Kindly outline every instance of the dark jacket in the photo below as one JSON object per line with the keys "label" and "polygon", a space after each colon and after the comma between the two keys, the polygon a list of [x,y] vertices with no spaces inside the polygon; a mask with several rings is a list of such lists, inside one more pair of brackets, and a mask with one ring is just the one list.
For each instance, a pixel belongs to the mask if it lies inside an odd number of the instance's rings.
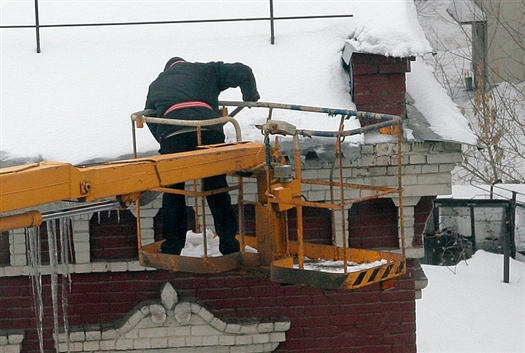
{"label": "dark jacket", "polygon": [[[198,63],[186,62],[180,58],[174,57],[168,62],[164,71],[150,84],[145,109],[155,109],[158,117],[186,120],[201,120],[217,118],[221,115],[218,104],[219,93],[229,88],[241,87],[243,101],[257,101],[259,97],[256,86],[256,81],[251,68],[241,63],[228,63],[220,62]],[[160,142],[167,136],[185,127],[162,124],[147,124],[156,139]],[[166,110],[174,104],[197,100],[206,103],[214,109],[195,107],[174,110],[165,115]],[[223,133],[222,125],[216,125],[210,128]]]}

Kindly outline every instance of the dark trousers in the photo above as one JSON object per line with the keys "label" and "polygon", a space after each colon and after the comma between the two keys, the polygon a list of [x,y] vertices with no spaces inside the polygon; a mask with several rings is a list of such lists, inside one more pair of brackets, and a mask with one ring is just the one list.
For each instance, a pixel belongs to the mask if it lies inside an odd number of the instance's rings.
{"label": "dark trousers", "polygon": [[[185,195],[164,193],[162,203],[162,225],[163,236],[166,240],[162,246],[161,251],[165,253],[179,254],[185,245],[188,219]],[[207,196],[206,199],[214,221],[215,228],[220,240],[219,249],[223,255],[239,251],[239,244],[235,237],[238,230],[237,218],[231,203],[231,198],[228,192],[224,192]],[[171,137],[161,143],[160,154],[166,154],[195,150],[197,146],[197,140],[196,133],[185,133]],[[228,187],[226,175],[219,175],[203,179],[203,190],[208,191]],[[224,136],[216,131],[204,130],[201,136],[203,145],[215,144],[224,142]],[[184,190],[185,182],[168,186],[174,189]],[[188,168],[193,167],[188,164]]]}

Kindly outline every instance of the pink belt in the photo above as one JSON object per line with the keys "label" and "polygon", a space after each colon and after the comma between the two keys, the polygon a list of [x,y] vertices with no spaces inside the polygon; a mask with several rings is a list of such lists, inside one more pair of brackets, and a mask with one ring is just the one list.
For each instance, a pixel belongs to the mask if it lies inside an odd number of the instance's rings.
{"label": "pink belt", "polygon": [[202,107],[207,108],[211,110],[213,110],[213,108],[208,104],[204,102],[200,101],[187,101],[185,102],[177,103],[171,106],[165,111],[164,115],[166,115],[171,112],[175,110],[187,108]]}

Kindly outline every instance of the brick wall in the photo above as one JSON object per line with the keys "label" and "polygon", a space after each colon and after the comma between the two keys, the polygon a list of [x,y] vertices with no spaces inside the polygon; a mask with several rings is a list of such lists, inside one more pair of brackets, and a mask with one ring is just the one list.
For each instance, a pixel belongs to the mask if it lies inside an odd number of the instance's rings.
{"label": "brick wall", "polygon": [[[98,218],[96,214],[75,217],[73,237],[74,259],[70,266],[73,282],[69,310],[71,325],[111,324],[125,316],[138,302],[158,297],[159,287],[168,280],[182,296],[195,298],[220,315],[240,318],[246,316],[269,317],[277,315],[290,317],[293,325],[286,333],[286,342],[280,344],[280,352],[331,352],[325,347],[333,347],[334,352],[415,351],[415,299],[414,279],[411,268],[406,278],[397,281],[395,291],[381,292],[377,285],[354,291],[333,291],[282,285],[269,281],[265,274],[234,273],[218,276],[202,276],[146,270],[134,259],[91,259],[93,243],[90,228],[112,226],[127,229],[135,224],[133,217],[113,215]],[[407,241],[407,255],[422,258],[423,252],[415,239],[429,210],[429,201],[437,194],[450,193],[450,172],[461,156],[461,145],[445,143],[403,143],[403,167],[404,207]],[[9,231],[9,249],[10,265],[0,267],[0,330],[23,330],[25,335],[23,343],[24,352],[36,352],[37,344],[29,270],[27,266],[24,230]],[[393,161],[396,143],[387,143],[379,145],[363,145],[361,158],[351,162],[345,160],[343,173],[346,182],[382,186],[396,186],[397,176]],[[155,221],[161,201],[159,197],[141,209],[142,236],[145,244],[155,241]],[[324,242],[328,233],[327,215],[320,215],[314,223],[315,211],[305,211],[311,230],[309,241]],[[303,173],[303,178],[328,180],[329,174],[326,166],[316,160],[306,160]],[[330,200],[330,193],[308,183],[302,192],[308,200]],[[45,275],[47,342],[48,351],[52,350],[49,333],[51,322],[49,276]],[[252,179],[245,180],[245,197],[253,200],[256,188]],[[388,217],[392,217],[398,205],[395,199],[383,198],[379,203],[388,203]],[[108,246],[112,241],[104,242],[106,231],[99,233],[98,247]],[[345,198],[367,196],[368,191],[348,192]],[[246,218],[250,221],[253,211],[247,206]],[[367,247],[376,245],[362,241],[360,246]],[[378,215],[382,214],[369,208],[368,213]],[[396,233],[392,231],[389,241],[394,241]],[[50,271],[44,268],[44,275]]]}
{"label": "brick wall", "polygon": [[357,53],[353,53],[352,59],[353,71],[353,100],[358,110],[379,113],[398,115],[403,115],[406,109],[405,104],[405,96],[406,90],[405,77],[405,73],[410,71],[409,59],[405,58],[399,58],[387,57],[380,55]]}
{"label": "brick wall", "polygon": [[105,260],[138,259],[137,234],[136,218],[129,210],[119,211],[113,211],[101,212],[93,214],[89,222],[90,231],[91,257],[92,261]]}
{"label": "brick wall", "polygon": [[[270,281],[267,273],[235,271],[220,275],[197,275],[143,269],[136,260],[134,217],[128,210],[125,214],[113,213],[77,216],[73,225],[74,260],[71,264],[72,282],[68,313],[71,326],[115,325],[128,315],[138,303],[157,298],[160,287],[168,281],[183,298],[193,298],[217,315],[227,319],[289,317],[291,326],[276,352],[338,352],[416,352],[415,301],[416,295],[414,261],[409,259],[407,276],[396,280],[396,289],[381,292],[378,284],[350,291],[283,285]],[[441,142],[417,143],[402,144],[403,206],[408,256],[416,258],[424,255],[418,239],[429,211],[429,201],[437,195],[451,193],[450,172],[461,159],[461,145]],[[0,346],[5,347],[13,341],[14,352],[22,336],[22,352],[38,352],[38,342],[33,309],[33,297],[27,264],[24,230],[15,230],[0,238],[0,263],[8,266],[0,266]],[[409,71],[409,59],[391,58],[354,52],[353,59],[354,100],[358,110],[399,115],[405,114],[405,73]],[[347,212],[350,245],[358,247],[399,247],[397,216],[400,201],[394,196],[352,206]],[[361,146],[361,157],[353,161],[343,160],[344,182],[378,186],[397,186],[397,144],[392,142]],[[331,241],[331,226],[327,212],[305,208],[305,238],[309,241],[324,243]],[[158,215],[161,202],[159,197],[141,209],[141,230],[144,245],[159,238],[160,225]],[[52,316],[49,276],[43,277],[46,318],[45,322],[46,351],[54,351],[51,338]],[[302,177],[306,179],[328,180],[329,168],[316,160],[306,159]],[[302,192],[309,201],[330,201],[330,192],[315,185],[305,185]],[[252,235],[255,228],[253,206],[246,208],[247,234]],[[245,198],[255,202],[256,187],[253,181],[245,181]],[[353,190],[342,196],[346,199],[369,196],[368,190]],[[213,227],[211,219],[207,219],[208,226]],[[380,229],[375,226],[379,223],[385,223]],[[292,225],[291,235],[296,234]],[[293,225],[293,211],[290,216]]]}
{"label": "brick wall", "polygon": [[423,196],[415,207],[414,221],[414,232],[415,234],[412,245],[415,246],[423,246],[423,234],[427,220],[431,215],[433,207],[433,201],[436,197],[428,196]]}
{"label": "brick wall", "polygon": [[[283,285],[270,281],[265,273],[249,273],[238,271],[220,275],[197,275],[159,271],[118,272],[76,274],[72,275],[72,287],[69,296],[69,322],[71,326],[112,325],[121,320],[141,301],[158,298],[161,286],[168,280],[182,298],[193,298],[217,316],[227,319],[288,317],[292,323],[286,334],[286,341],[280,344],[276,352],[309,352],[330,353],[353,352],[415,352],[415,298],[413,265],[410,260],[407,275],[397,280],[395,289],[383,292],[375,285],[354,291],[326,290],[310,287]],[[38,353],[38,339],[32,307],[33,300],[30,279],[24,276],[0,278],[0,330],[11,329],[21,329],[26,334],[22,344],[22,352]],[[51,339],[52,313],[50,299],[49,276],[44,276],[44,285],[46,318],[44,331],[46,352],[54,351]]]}
{"label": "brick wall", "polygon": [[391,199],[374,199],[362,202],[353,205],[348,212],[348,235],[350,247],[367,249],[374,248],[399,248],[398,221],[398,211]]}

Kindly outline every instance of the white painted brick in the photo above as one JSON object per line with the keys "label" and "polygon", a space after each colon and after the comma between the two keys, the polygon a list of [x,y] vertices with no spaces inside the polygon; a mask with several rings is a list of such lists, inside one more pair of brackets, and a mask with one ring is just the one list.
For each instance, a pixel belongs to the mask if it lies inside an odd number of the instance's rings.
{"label": "white painted brick", "polygon": [[102,340],[104,341],[100,341],[100,349],[104,351],[112,350],[116,348],[116,341],[114,340]]}
{"label": "white painted brick", "polygon": [[92,264],[92,268],[93,272],[108,272],[109,267],[109,263],[105,262],[95,262]]}
{"label": "white painted brick", "polygon": [[416,185],[417,183],[417,175],[403,175],[402,178],[402,184],[405,185]]}
{"label": "white painted brick", "polygon": [[84,351],[92,351],[99,350],[100,348],[100,342],[98,341],[85,341],[83,345]]}
{"label": "white painted brick", "polygon": [[155,338],[151,340],[151,347],[154,348],[163,348],[167,347],[168,341],[169,340],[165,337],[161,337],[163,338]]}
{"label": "white painted brick", "polygon": [[215,346],[219,345],[219,336],[217,335],[213,335],[211,336],[203,336],[202,339],[202,344],[206,346]]}
{"label": "white painted brick", "polygon": [[73,239],[75,244],[78,243],[89,243],[89,231],[87,228],[85,232],[77,231],[75,231],[73,235]]}
{"label": "white painted brick", "polygon": [[152,204],[150,203],[145,207],[141,206],[140,211],[141,219],[141,223],[145,220],[154,218],[158,212],[158,210],[154,208],[148,207]]}
{"label": "white painted brick", "polygon": [[420,153],[424,153],[428,152],[430,146],[426,143],[412,143],[410,144],[409,145],[409,151],[411,152]]}
{"label": "white painted brick", "polygon": [[291,323],[289,322],[277,322],[273,325],[275,326],[275,331],[286,331],[290,329]]}
{"label": "white painted brick", "polygon": [[[414,230],[413,225],[411,226],[405,225],[405,237],[408,241],[409,238],[410,240],[414,238],[414,234],[415,234]],[[411,244],[411,241],[410,242]]]}
{"label": "white painted brick", "polygon": [[428,174],[433,173],[438,173],[439,171],[439,165],[424,165],[420,167],[422,167],[422,171],[420,172]]}
{"label": "white painted brick", "polygon": [[354,168],[352,171],[352,177],[366,177],[370,175],[369,169],[361,167],[362,168]]}
{"label": "white painted brick", "polygon": [[462,154],[460,153],[447,153],[449,154],[428,155],[427,158],[427,162],[430,164],[440,164],[453,163],[457,163],[461,162],[462,158]]}
{"label": "white painted brick", "polygon": [[286,337],[284,332],[272,332],[274,333],[270,333],[270,341],[273,342],[281,342],[285,341]]}
{"label": "white painted brick", "polygon": [[110,265],[110,272],[123,272],[127,271],[127,263],[125,262],[111,262]]}
{"label": "white painted brick", "polygon": [[411,247],[410,246],[406,248],[405,253],[406,257],[409,258],[421,258],[425,256],[424,248],[422,247],[417,248]]}
{"label": "white painted brick", "polygon": [[247,353],[247,347],[245,346],[234,346],[230,348],[230,352],[233,353]]}
{"label": "white painted brick", "polygon": [[100,340],[102,336],[102,335],[100,331],[87,331],[86,333],[85,331],[86,340],[91,341],[96,340]]}
{"label": "white painted brick", "polygon": [[409,158],[409,164],[425,164],[427,163],[427,159],[425,155],[410,155]]}
{"label": "white painted brick", "polygon": [[162,205],[162,196],[157,197],[151,204],[153,208],[154,207],[156,209],[160,209]]}
{"label": "white painted brick", "polygon": [[[422,171],[422,166],[420,165],[406,165],[402,167],[402,171],[403,175],[410,174],[420,174]],[[397,167],[395,172],[396,174],[397,172]]]}
{"label": "white painted brick", "polygon": [[90,249],[90,244],[86,242],[75,242],[75,246],[74,246],[76,254],[77,253],[81,253],[85,252],[89,253]]}
{"label": "white painted brick", "polygon": [[[92,265],[89,263],[80,263],[74,265],[74,269],[75,273],[88,273],[92,272]],[[77,257],[77,262],[79,262],[78,259]]]}
{"label": "white painted brick", "polygon": [[80,342],[76,342],[74,343],[70,343],[70,350],[75,351],[82,351],[83,347],[83,344]]}
{"label": "white painted brick", "polygon": [[129,350],[133,348],[133,340],[129,339],[118,339],[116,340],[115,349],[120,350]]}
{"label": "white painted brick", "polygon": [[201,307],[198,312],[197,314],[207,323],[209,323],[215,316],[209,311],[206,308],[202,307]]}
{"label": "white painted brick", "polygon": [[145,269],[140,263],[139,261],[132,261],[128,263],[128,270],[131,271],[144,271]]}
{"label": "white painted brick", "polygon": [[449,174],[441,173],[438,173],[434,174],[423,174],[417,176],[418,184],[422,185],[435,184],[451,183],[451,175]]}
{"label": "white painted brick", "polygon": [[191,333],[191,326],[187,325],[189,326],[183,326],[175,327],[174,330],[173,335],[176,336],[189,336]]}
{"label": "white painted brick", "polygon": [[361,153],[364,154],[374,154],[375,152],[375,146],[371,144],[366,144],[368,145],[362,145],[361,148]]}
{"label": "white painted brick", "polygon": [[272,352],[277,348],[278,344],[279,343],[268,343],[264,344],[264,351],[267,352]]}
{"label": "white painted brick", "polygon": [[164,327],[154,327],[150,328],[140,328],[139,331],[139,337],[151,337],[149,338],[158,337],[166,337],[166,328]]}
{"label": "white painted brick", "polygon": [[382,176],[376,176],[378,177],[373,177],[366,179],[369,181],[366,185],[377,186],[389,186],[396,185],[397,183],[397,177],[391,176],[386,176],[380,177]]}
{"label": "white painted brick", "polygon": [[147,229],[149,228],[153,228],[154,224],[154,219],[150,217],[144,217],[141,213],[141,229],[143,228]]}
{"label": "white painted brick", "polygon": [[120,336],[119,335],[117,331],[113,329],[109,329],[109,330],[102,331],[102,339],[105,340],[111,340],[115,339]]}
{"label": "white painted brick", "polygon": [[219,339],[220,345],[232,346],[235,345],[235,336],[225,335],[221,335],[223,336],[219,336]]}
{"label": "white painted brick", "polygon": [[405,232],[406,236],[410,228],[414,226],[414,218],[413,218],[406,216],[404,219],[405,228]]}
{"label": "white painted brick", "polygon": [[169,337],[168,340],[168,346],[171,347],[184,347],[185,345],[185,337]]}
{"label": "white painted brick", "polygon": [[247,347],[247,352],[250,353],[256,353],[265,352],[264,348],[264,344],[256,344]]}
{"label": "white painted brick", "polygon": [[75,239],[75,234],[80,234],[83,232],[89,232],[89,221],[87,220],[76,220],[74,223],[74,237]]}
{"label": "white painted brick", "polygon": [[386,143],[381,143],[383,144],[378,144],[374,146],[375,148],[375,154],[378,156],[388,156],[392,155],[395,150],[394,147],[394,145]]}
{"label": "white painted brick", "polygon": [[241,332],[241,328],[239,324],[236,324],[230,323],[226,325],[225,332],[228,333],[238,334]]}
{"label": "white painted brick", "polygon": [[130,328],[128,325],[124,325],[121,329],[122,329],[120,332],[122,338],[135,339],[139,338],[139,330],[130,330]]}
{"label": "white painted brick", "polygon": [[8,340],[9,344],[15,345],[18,344],[22,343],[22,342],[24,338],[24,334],[14,334],[14,333],[8,335]]}
{"label": "white painted brick", "polygon": [[202,344],[203,340],[202,336],[191,336],[185,338],[186,346],[194,346],[192,347],[201,346]]}
{"label": "white painted brick", "polygon": [[325,200],[326,198],[326,192],[324,191],[311,191],[307,193],[306,192],[306,196],[309,201],[320,200]]}
{"label": "white painted brick", "polygon": [[147,349],[151,348],[151,339],[149,338],[138,338],[133,340],[133,348],[136,349]]}
{"label": "white painted brick", "polygon": [[75,332],[71,332],[70,335],[70,341],[73,342],[80,342],[85,340],[85,332],[83,331],[77,331]]}
{"label": "white painted brick", "polygon": [[26,246],[24,242],[23,244],[14,244],[14,246],[12,248],[12,252],[15,254],[25,254],[26,250]]}
{"label": "white painted brick", "polygon": [[225,331],[227,325],[226,322],[225,322],[220,319],[216,317],[215,317],[210,321],[210,325],[220,331],[223,332]]}
{"label": "white painted brick", "polygon": [[[59,352],[71,352],[71,347],[66,343],[59,343]],[[0,353],[5,353],[5,351],[0,345]],[[1,346],[1,341],[0,344]],[[19,351],[17,352],[19,353]]]}
{"label": "white painted brick", "polygon": [[259,344],[266,343],[270,341],[270,335],[268,334],[258,334],[253,336],[253,342],[257,344]]}
{"label": "white painted brick", "polygon": [[386,167],[373,167],[371,168],[370,169],[370,176],[383,176],[387,174],[387,170]]}
{"label": "white painted brick", "polygon": [[258,324],[246,324],[241,326],[241,333],[244,334],[253,334],[258,333]]}
{"label": "white painted brick", "polygon": [[77,245],[79,245],[79,244],[75,244],[74,247],[75,248],[74,255],[75,261],[77,264],[80,263],[86,263],[90,262],[90,248],[89,244],[80,244],[80,245],[85,251],[81,251],[77,250]]}
{"label": "white painted brick", "polygon": [[26,266],[27,264],[27,259],[25,255],[23,256],[12,256],[11,258],[11,262],[12,266]]}
{"label": "white painted brick", "polygon": [[237,335],[239,336],[235,336],[235,344],[238,345],[243,345],[252,344],[253,342],[253,336],[251,335]]}
{"label": "white painted brick", "polygon": [[439,167],[439,172],[442,173],[448,173],[452,171],[456,166],[456,164],[440,164]]}
{"label": "white painted brick", "polygon": [[218,335],[219,333],[217,330],[212,327],[208,325],[194,325],[192,326],[191,327],[191,336],[205,336]]}
{"label": "white painted brick", "polygon": [[301,173],[301,177],[304,179],[317,179],[317,170],[311,169],[307,169],[309,170],[302,170]]}
{"label": "white painted brick", "polygon": [[[402,155],[401,158],[401,164],[404,165],[408,165],[410,162],[410,156],[406,155]],[[390,165],[397,165],[398,163],[398,155],[393,155],[390,160],[389,166]]]}

